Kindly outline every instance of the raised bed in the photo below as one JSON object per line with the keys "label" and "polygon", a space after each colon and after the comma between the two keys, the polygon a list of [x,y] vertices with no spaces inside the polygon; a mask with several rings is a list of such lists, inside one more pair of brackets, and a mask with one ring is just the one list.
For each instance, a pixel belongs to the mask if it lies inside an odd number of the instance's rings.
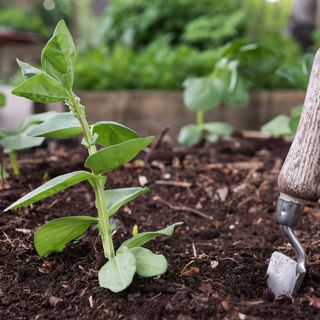
{"label": "raised bed", "polygon": [[[137,130],[143,134],[153,134],[160,131],[166,126],[170,126],[170,132],[176,135],[183,125],[195,122],[195,114],[186,109],[183,103],[182,93],[178,91],[128,91],[100,92],[91,91],[85,92],[81,91],[78,95],[82,98],[82,103],[86,105],[89,121],[93,123],[102,119],[107,119],[124,123],[130,127]],[[259,130],[261,126],[279,114],[290,114],[290,109],[294,106],[303,103],[305,92],[292,90],[281,90],[277,91],[260,91],[252,92],[249,106],[244,108],[234,108],[221,106],[217,109],[206,114],[207,121],[225,121],[231,124],[238,129]],[[0,86],[0,90],[5,91],[8,98],[8,104],[5,109],[0,110],[0,127],[14,128],[23,120],[27,113],[31,112],[30,102],[25,99],[16,97],[10,94],[11,88],[8,86]],[[48,107],[52,110],[63,111],[65,107],[60,104],[55,104]],[[28,111],[23,111],[24,105],[28,105]],[[43,110],[37,106],[35,110]],[[14,118],[11,114],[15,114]],[[17,107],[19,111],[17,114]]]}
{"label": "raised bed", "polygon": [[[159,131],[165,126],[169,126],[172,133],[177,134],[182,126],[195,121],[195,114],[186,109],[183,102],[182,92],[176,91],[135,91],[89,92],[82,91],[78,93],[83,102],[87,107],[88,117],[91,122],[99,121],[101,119],[110,119],[124,123],[133,128],[141,131],[147,134]],[[223,106],[206,114],[207,121],[225,121],[231,124],[238,129],[259,130],[262,125],[276,116],[282,113],[289,114],[291,107],[303,103],[305,92],[301,91],[289,90],[269,91],[265,90],[251,93],[249,106],[245,108],[232,108]]]}
{"label": "raised bed", "polygon": [[[184,225],[178,228],[173,237],[150,243],[150,248],[161,251],[168,257],[170,265],[167,274],[151,279],[135,278],[132,286],[121,294],[114,294],[99,287],[97,277],[98,267],[103,264],[101,245],[96,231],[91,231],[76,243],[69,245],[63,253],[40,259],[35,252],[32,239],[35,229],[45,221],[62,216],[76,214],[95,214],[93,198],[89,184],[79,185],[31,207],[0,215],[0,314],[5,319],[223,319],[319,319],[320,305],[320,288],[319,232],[320,228],[319,207],[309,208],[303,218],[303,222],[297,232],[308,252],[308,273],[295,303],[283,298],[276,301],[266,288],[265,275],[269,257],[276,248],[287,254],[293,254],[280,231],[275,225],[273,215],[278,192],[276,179],[290,143],[280,139],[245,138],[241,134],[229,139],[220,140],[214,144],[184,149],[169,140],[150,153],[140,155],[140,159],[149,159],[144,164],[140,161],[134,161],[109,175],[108,183],[112,187],[139,186],[139,177],[145,177],[153,192],[138,199],[121,210],[117,216],[118,222],[122,227],[116,234],[116,243],[130,235],[133,225],[137,223],[140,231],[157,229],[175,221],[184,221]],[[0,189],[0,210],[41,183],[44,175],[50,178],[63,173],[79,169],[86,154],[81,147],[67,148],[59,145],[55,148],[51,145],[48,150],[40,149],[25,154],[21,159],[22,174],[20,178],[11,178]]]}

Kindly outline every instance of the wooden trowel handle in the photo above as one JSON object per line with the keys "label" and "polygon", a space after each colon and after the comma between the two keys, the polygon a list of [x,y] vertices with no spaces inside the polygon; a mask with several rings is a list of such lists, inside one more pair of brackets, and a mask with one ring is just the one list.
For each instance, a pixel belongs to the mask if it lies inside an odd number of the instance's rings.
{"label": "wooden trowel handle", "polygon": [[280,197],[294,202],[314,201],[317,197],[317,190],[320,180],[320,48],[315,56],[309,82],[301,117],[297,131],[278,178],[278,185],[281,193]]}

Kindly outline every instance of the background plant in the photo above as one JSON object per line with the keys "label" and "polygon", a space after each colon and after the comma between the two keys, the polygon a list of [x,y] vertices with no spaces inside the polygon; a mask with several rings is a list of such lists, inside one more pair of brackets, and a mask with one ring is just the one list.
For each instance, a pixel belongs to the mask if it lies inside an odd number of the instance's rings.
{"label": "background plant", "polygon": [[50,118],[32,130],[29,134],[36,137],[68,138],[83,134],[83,145],[87,148],[89,156],[83,165],[91,171],[77,171],[58,176],[27,194],[8,207],[4,211],[20,208],[36,202],[83,181],[88,181],[92,187],[95,195],[95,201],[98,217],[84,216],[70,216],[50,221],[37,230],[34,240],[36,250],[40,256],[46,256],[52,253],[62,251],[67,243],[82,235],[92,225],[97,225],[101,236],[104,254],[108,261],[99,271],[99,282],[101,286],[116,292],[124,290],[132,281],[135,273],[143,277],[148,277],[163,274],[167,268],[167,262],[164,256],[153,252],[143,247],[149,241],[159,236],[172,234],[177,223],[159,231],[138,233],[121,244],[115,252],[112,236],[113,227],[110,222],[110,218],[117,212],[120,207],[139,196],[149,191],[146,187],[127,188],[111,190],[105,190],[107,178],[104,174],[109,172],[129,161],[150,144],[154,137],[140,138],[136,132],[118,123],[107,121],[102,121],[89,126],[86,117],[85,108],[73,91],[73,86],[75,50],[73,40],[64,22],[60,21],[57,26],[52,37],[42,51],[41,60],[42,70],[25,63],[19,63],[26,80],[13,90],[13,94],[25,97],[35,101],[48,103],[53,102],[65,101],[71,112],[58,114]]}
{"label": "background plant", "polygon": [[249,99],[248,88],[248,83],[244,77],[239,73],[239,65],[242,63],[238,60],[231,60],[232,57],[237,56],[241,59],[240,55],[235,53],[236,51],[241,52],[248,52],[257,50],[257,45],[242,45],[242,42],[236,42],[227,46],[224,51],[224,57],[216,63],[213,72],[208,76],[199,78],[193,78],[187,79],[184,83],[184,92],[183,96],[186,107],[197,114],[197,123],[185,126],[181,130],[178,139],[181,144],[188,145],[193,145],[197,143],[203,138],[211,142],[217,140],[220,136],[230,134],[233,129],[229,124],[222,122],[216,122],[204,123],[204,113],[216,108],[223,103],[229,106],[239,107],[247,105]]}
{"label": "background plant", "polygon": [[0,145],[5,153],[9,155],[9,158],[11,163],[12,169],[15,175],[19,175],[20,171],[19,166],[17,160],[17,151],[25,150],[34,147],[40,146],[43,142],[45,138],[39,137],[33,137],[29,135],[30,131],[36,126],[47,119],[57,113],[52,111],[50,112],[40,113],[26,117],[19,127],[17,131],[8,130],[4,131],[0,131]]}
{"label": "background plant", "polygon": [[[303,105],[302,107],[301,105],[292,108],[289,116],[281,114],[270,121],[264,125],[261,129],[263,132],[271,134],[277,136],[289,136],[293,137],[295,134],[299,123]],[[311,71],[314,55],[312,54],[305,54],[302,59],[300,63],[293,66],[282,66],[277,70],[277,74],[281,77],[287,79],[295,87],[302,90],[306,91]]]}

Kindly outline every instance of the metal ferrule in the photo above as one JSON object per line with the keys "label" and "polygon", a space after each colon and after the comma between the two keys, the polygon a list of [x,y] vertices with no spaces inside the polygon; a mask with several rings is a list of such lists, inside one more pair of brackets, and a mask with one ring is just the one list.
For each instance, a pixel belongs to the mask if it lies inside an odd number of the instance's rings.
{"label": "metal ferrule", "polygon": [[303,247],[293,232],[292,228],[296,227],[299,221],[301,215],[305,206],[301,203],[298,203],[286,200],[279,197],[277,202],[276,215],[276,220],[278,224],[282,225],[282,229],[284,233],[287,237],[290,243],[296,254],[297,258],[297,274],[303,274],[306,272],[305,263],[305,252]]}
{"label": "metal ferrule", "polygon": [[280,197],[279,197],[277,201],[276,214],[276,220],[278,224],[284,225],[289,227],[292,228],[296,227],[299,221],[304,208],[303,204],[290,201],[287,200]]}

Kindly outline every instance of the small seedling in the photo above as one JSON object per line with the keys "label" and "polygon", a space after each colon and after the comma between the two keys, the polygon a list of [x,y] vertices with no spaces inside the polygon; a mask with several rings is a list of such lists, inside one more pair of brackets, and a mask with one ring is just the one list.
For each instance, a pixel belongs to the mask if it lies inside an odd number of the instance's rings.
{"label": "small seedling", "polygon": [[47,119],[56,114],[56,112],[51,111],[32,115],[24,119],[24,120],[20,125],[17,131],[0,131],[0,147],[3,147],[4,153],[8,153],[12,168],[15,175],[19,175],[20,171],[19,166],[17,160],[17,151],[24,150],[39,146],[43,143],[44,139],[43,137],[34,137],[29,135],[30,131],[36,126]]}
{"label": "small seedling", "polygon": [[216,108],[222,103],[231,106],[245,106],[248,102],[248,90],[244,79],[238,74],[238,67],[239,61],[224,57],[215,64],[213,72],[207,77],[187,79],[184,83],[184,92],[183,96],[186,107],[197,114],[197,123],[184,126],[181,130],[178,139],[181,144],[188,145],[193,145],[197,143],[203,138],[210,142],[217,140],[220,136],[230,134],[233,130],[232,126],[224,122],[214,122],[204,123],[204,113]]}
{"label": "small seedling", "polygon": [[146,187],[141,187],[105,190],[107,178],[104,174],[117,168],[129,161],[152,142],[155,137],[140,138],[136,132],[116,122],[104,121],[89,125],[86,119],[86,110],[72,90],[73,84],[75,50],[73,40],[64,22],[60,21],[57,26],[52,37],[48,42],[42,52],[41,60],[42,70],[33,67],[26,63],[18,61],[26,80],[13,90],[13,94],[31,99],[35,101],[47,103],[65,101],[71,112],[58,114],[48,119],[28,133],[35,137],[64,139],[83,134],[83,145],[87,148],[89,156],[83,165],[91,171],[76,171],[59,176],[47,182],[21,198],[4,210],[21,208],[36,202],[83,181],[88,181],[92,186],[95,196],[95,201],[98,217],[84,216],[71,216],[55,219],[45,224],[37,230],[34,239],[36,251],[41,257],[57,252],[61,252],[68,243],[83,235],[91,225],[97,224],[101,236],[104,254],[108,261],[99,271],[99,285],[114,292],[120,292],[129,286],[135,274],[144,277],[150,277],[163,274],[167,268],[167,260],[163,255],[154,253],[143,247],[146,243],[160,236],[168,236],[172,234],[177,223],[158,231],[137,233],[121,244],[115,252],[112,236],[113,226],[110,222],[110,218],[125,204],[150,190]]}
{"label": "small seedling", "polygon": [[[261,127],[261,131],[270,134],[277,136],[282,136],[293,137],[295,134],[299,123],[302,110],[303,106],[299,105],[291,109],[290,116],[282,114],[279,115]],[[283,66],[278,69],[277,74],[286,79],[298,89],[305,90],[306,91],[311,71],[314,55],[308,53],[303,56],[301,63],[299,65],[291,66]]]}

